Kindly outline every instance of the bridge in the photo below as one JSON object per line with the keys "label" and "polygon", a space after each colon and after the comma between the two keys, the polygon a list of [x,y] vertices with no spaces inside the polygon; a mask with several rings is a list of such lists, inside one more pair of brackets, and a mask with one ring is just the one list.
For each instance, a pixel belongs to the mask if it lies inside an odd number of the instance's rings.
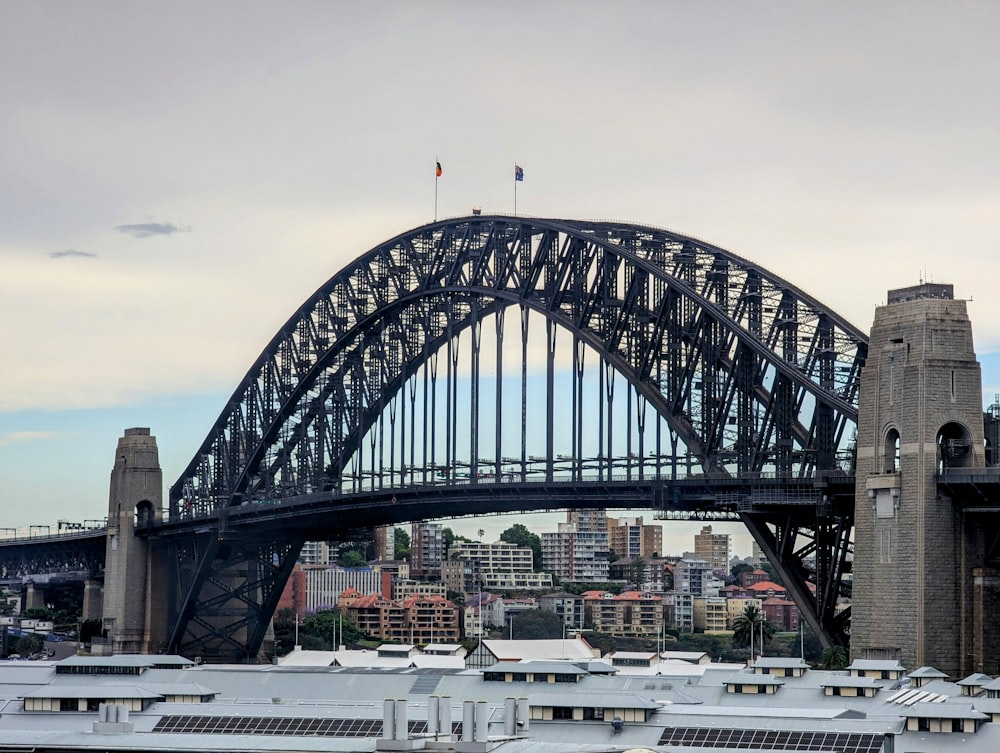
{"label": "bridge", "polygon": [[664,518],[741,520],[773,562],[814,632],[828,645],[846,643],[849,613],[836,611],[838,596],[849,595],[856,485],[854,461],[861,373],[868,354],[868,336],[803,291],[748,260],[693,237],[635,224],[477,215],[433,223],[395,237],[362,255],[321,286],[283,325],[251,366],[163,505],[149,479],[159,471],[154,438],[134,429],[119,441],[109,512],[105,623],[121,650],[166,650],[218,661],[256,657],[277,602],[305,540],[343,538],[355,530],[433,518],[578,507],[652,509]]}

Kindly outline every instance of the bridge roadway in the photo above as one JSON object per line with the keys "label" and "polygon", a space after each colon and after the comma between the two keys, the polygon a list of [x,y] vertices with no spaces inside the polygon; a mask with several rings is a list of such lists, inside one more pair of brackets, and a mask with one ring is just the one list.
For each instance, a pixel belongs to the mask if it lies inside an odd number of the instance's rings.
{"label": "bridge roadway", "polygon": [[[208,514],[142,523],[135,528],[138,535],[160,549],[195,538],[253,547],[285,543],[298,549],[305,540],[344,540],[374,526],[403,524],[419,520],[564,510],[568,508],[649,509],[663,520],[703,520],[741,522],[764,542],[763,547],[796,600],[806,606],[805,617],[816,634],[843,640],[846,618],[837,619],[838,597],[850,596],[849,580],[842,577],[850,565],[855,480],[852,474],[834,472],[807,479],[780,479],[759,473],[734,476],[711,474],[674,479],[582,476],[576,479],[524,481],[504,477],[379,489],[350,493],[325,492],[287,497],[272,503],[245,503]],[[81,577],[102,577],[107,528],[58,535],[0,542],[0,566],[26,580],[29,573],[77,570]]]}
{"label": "bridge roadway", "polygon": [[59,533],[42,535],[15,536],[0,538],[0,583],[10,589],[18,589],[30,580],[39,585],[49,582],[83,580],[87,578],[103,576],[107,535],[107,527],[79,530],[63,530]]}
{"label": "bridge roadway", "polygon": [[446,483],[375,489],[356,493],[321,492],[289,497],[267,503],[246,502],[208,515],[147,523],[136,531],[153,542],[217,530],[221,537],[236,535],[274,541],[275,537],[299,540],[336,540],[353,530],[432,519],[463,517],[484,514],[527,513],[563,510],[570,508],[650,509],[664,519],[742,521],[742,514],[795,510],[800,513],[812,505],[823,515],[853,516],[854,476],[846,473],[828,473],[818,479],[778,479],[755,474],[742,476],[702,475],[676,479],[652,478],[641,479],[584,477],[577,480],[530,481],[481,478],[474,483]]}

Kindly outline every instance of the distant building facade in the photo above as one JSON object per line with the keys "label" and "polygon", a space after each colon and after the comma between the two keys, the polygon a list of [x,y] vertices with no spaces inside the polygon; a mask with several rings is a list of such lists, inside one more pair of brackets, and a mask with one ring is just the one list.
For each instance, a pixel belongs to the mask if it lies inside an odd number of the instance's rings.
{"label": "distant building facade", "polygon": [[559,524],[558,531],[554,533],[548,532],[541,535],[543,567],[561,580],[571,582],[587,582],[600,583],[609,581],[607,517],[605,510],[574,510],[567,512],[567,522]]}
{"label": "distant building facade", "polygon": [[662,525],[644,525],[642,517],[631,517],[607,518],[608,545],[610,550],[620,558],[655,557],[662,554]]}
{"label": "distant building facade", "polygon": [[708,562],[713,571],[727,572],[729,568],[729,562],[731,554],[731,538],[729,534],[722,534],[714,533],[711,525],[702,526],[701,532],[694,536],[695,551],[694,552],[697,557]]}
{"label": "distant building facade", "polygon": [[369,567],[346,568],[335,565],[329,566],[314,566],[302,567],[305,579],[305,608],[307,613],[314,613],[321,610],[335,608],[341,594],[350,587],[361,593],[388,592],[388,582],[384,583],[382,574]]}
{"label": "distant building facade", "polygon": [[439,578],[444,551],[443,527],[440,523],[420,522],[412,523],[411,532],[410,555],[410,575],[414,578]]}
{"label": "distant building facade", "polygon": [[346,606],[347,613],[361,631],[384,640],[416,644],[456,642],[460,639],[459,610],[455,604],[438,595],[415,595],[402,600],[385,599],[380,594],[374,593],[354,599]]}
{"label": "distant building facade", "polygon": [[611,635],[625,637],[656,636],[664,629],[662,601],[659,597],[647,592],[629,591],[617,595],[599,591],[591,591],[583,593],[584,628]]}

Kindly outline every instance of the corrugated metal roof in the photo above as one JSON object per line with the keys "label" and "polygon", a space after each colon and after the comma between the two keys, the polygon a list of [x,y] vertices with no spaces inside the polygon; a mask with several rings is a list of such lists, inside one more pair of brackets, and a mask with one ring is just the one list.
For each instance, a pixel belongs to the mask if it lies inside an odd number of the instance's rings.
{"label": "corrugated metal roof", "polygon": [[147,699],[155,699],[162,698],[161,694],[133,685],[107,685],[83,687],[69,687],[54,685],[50,685],[25,694],[24,698],[97,699],[124,699],[128,698]]}

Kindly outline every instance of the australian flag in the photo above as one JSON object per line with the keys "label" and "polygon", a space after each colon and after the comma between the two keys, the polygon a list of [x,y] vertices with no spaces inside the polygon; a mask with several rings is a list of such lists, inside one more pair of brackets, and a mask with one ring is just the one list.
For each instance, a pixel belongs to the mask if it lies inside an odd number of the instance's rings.
{"label": "australian flag", "polygon": [[515,181],[523,181],[524,177],[523,169],[519,166],[515,164],[515,171],[514,175]]}

